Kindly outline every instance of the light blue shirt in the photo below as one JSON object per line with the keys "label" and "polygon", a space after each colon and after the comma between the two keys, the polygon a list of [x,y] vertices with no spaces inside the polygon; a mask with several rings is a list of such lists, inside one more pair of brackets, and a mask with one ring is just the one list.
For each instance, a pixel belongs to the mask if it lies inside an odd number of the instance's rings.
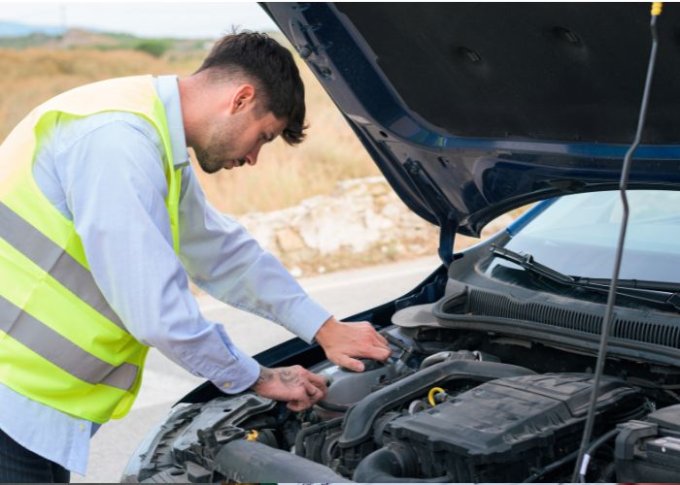
{"label": "light blue shirt", "polygon": [[[175,167],[182,167],[182,192],[179,209],[181,255],[174,254],[165,200],[167,185],[163,169],[161,141],[152,126],[141,118],[129,113],[103,113],[58,126],[53,135],[39,148],[34,167],[36,182],[54,206],[74,223],[83,243],[92,273],[103,294],[131,333],[141,342],[157,348],[166,356],[193,374],[209,380],[226,393],[237,393],[251,386],[260,374],[257,362],[234,345],[220,324],[204,319],[188,286],[188,278],[208,293],[226,303],[261,316],[280,324],[309,343],[331,314],[311,300],[279,261],[261,248],[239,223],[219,213],[207,203],[189,161],[183,126],[177,78],[173,75],[156,78],[156,87],[166,109]],[[0,384],[0,428],[21,445],[77,473],[85,474],[89,449],[89,439],[96,429],[95,424],[68,415],[27,398]]]}

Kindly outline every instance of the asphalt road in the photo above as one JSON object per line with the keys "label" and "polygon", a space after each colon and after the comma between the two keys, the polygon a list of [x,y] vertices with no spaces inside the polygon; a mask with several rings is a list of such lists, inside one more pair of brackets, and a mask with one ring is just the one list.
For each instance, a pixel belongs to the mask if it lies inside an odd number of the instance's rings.
{"label": "asphalt road", "polygon": [[[132,410],[124,419],[112,421],[103,426],[92,439],[88,473],[84,476],[72,474],[71,482],[106,483],[118,481],[129,457],[146,434],[153,426],[162,421],[177,400],[204,381],[188,373],[156,351],[152,349],[147,360],[143,386]],[[439,261],[435,258],[427,258],[404,263],[393,264],[336,273],[300,280],[303,287],[320,303],[341,318],[389,301],[407,292],[438,267]],[[229,307],[216,300],[206,296],[199,299],[202,311],[207,318],[223,323],[233,341],[241,348],[252,355],[294,336],[281,327],[263,319]]]}

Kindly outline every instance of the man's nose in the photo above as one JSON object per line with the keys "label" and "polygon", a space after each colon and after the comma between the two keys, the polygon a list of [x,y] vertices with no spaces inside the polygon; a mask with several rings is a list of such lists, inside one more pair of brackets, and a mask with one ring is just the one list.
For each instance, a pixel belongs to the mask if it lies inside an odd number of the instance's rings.
{"label": "man's nose", "polygon": [[248,154],[246,156],[247,163],[252,166],[256,164],[257,163],[257,159],[261,147],[259,146],[254,149]]}

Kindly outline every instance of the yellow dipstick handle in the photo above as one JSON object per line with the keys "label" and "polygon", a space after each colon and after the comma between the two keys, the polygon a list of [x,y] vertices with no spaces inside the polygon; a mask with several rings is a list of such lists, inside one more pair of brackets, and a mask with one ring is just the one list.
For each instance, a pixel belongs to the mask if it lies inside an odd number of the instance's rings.
{"label": "yellow dipstick handle", "polygon": [[249,441],[256,441],[259,435],[258,431],[253,429],[254,430],[250,430],[246,435],[246,440]]}
{"label": "yellow dipstick handle", "polygon": [[440,387],[433,387],[428,393],[428,402],[432,407],[436,406],[435,397],[435,395],[441,393],[445,393],[444,389]]}
{"label": "yellow dipstick handle", "polygon": [[652,2],[651,13],[652,16],[659,16],[662,12],[662,10],[663,2]]}

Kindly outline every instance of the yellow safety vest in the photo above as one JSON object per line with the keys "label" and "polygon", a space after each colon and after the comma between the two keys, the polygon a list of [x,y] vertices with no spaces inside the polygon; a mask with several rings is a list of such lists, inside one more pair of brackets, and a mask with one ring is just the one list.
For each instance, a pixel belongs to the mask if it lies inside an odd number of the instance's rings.
{"label": "yellow safety vest", "polygon": [[175,251],[179,250],[178,219],[181,173],[175,170],[164,107],[155,90],[152,76],[136,76],[94,83],[63,93],[35,109],[14,129],[0,147],[0,382],[22,395],[71,415],[99,423],[124,416],[130,409],[140,387],[144,361],[148,348],[134,338],[108,304],[94,281],[79,237],[72,221],[67,219],[51,204],[38,187],[33,177],[33,165],[37,149],[57,124],[98,113],[116,111],[129,112],[144,117],[158,132],[164,148],[164,165],[168,185],[167,206]]}

